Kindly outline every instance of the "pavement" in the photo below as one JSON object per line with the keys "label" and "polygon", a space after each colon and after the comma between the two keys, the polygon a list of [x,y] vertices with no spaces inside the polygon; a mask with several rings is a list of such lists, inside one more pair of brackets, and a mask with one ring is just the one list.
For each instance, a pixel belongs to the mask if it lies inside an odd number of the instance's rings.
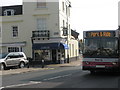
{"label": "pavement", "polygon": [[77,60],[73,61],[69,63],[59,64],[53,64],[47,65],[43,68],[39,67],[41,66],[37,67],[33,67],[25,68],[13,69],[0,71],[0,75],[6,75],[15,74],[19,74],[29,72],[35,71],[42,70],[54,69],[58,67],[65,67],[74,66],[78,66],[82,65],[82,57],[81,57]]}

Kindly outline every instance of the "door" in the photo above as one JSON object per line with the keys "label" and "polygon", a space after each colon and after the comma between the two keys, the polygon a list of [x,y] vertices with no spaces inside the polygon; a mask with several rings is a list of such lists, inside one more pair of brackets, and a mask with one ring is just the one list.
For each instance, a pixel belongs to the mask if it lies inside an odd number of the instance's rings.
{"label": "door", "polygon": [[5,62],[6,62],[7,66],[13,66],[13,54],[9,54],[11,55],[8,55]]}
{"label": "door", "polygon": [[57,60],[56,55],[56,50],[52,50],[52,62],[55,63],[56,63],[56,58]]}

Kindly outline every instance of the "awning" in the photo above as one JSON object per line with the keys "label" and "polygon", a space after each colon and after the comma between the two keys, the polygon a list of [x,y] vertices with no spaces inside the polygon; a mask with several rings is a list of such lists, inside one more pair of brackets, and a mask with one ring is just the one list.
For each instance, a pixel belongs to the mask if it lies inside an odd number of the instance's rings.
{"label": "awning", "polygon": [[61,42],[61,47],[63,45],[64,49],[69,49],[68,45],[67,44],[62,44]]}
{"label": "awning", "polygon": [[67,44],[59,43],[35,43],[37,44],[33,44],[32,47],[33,50],[42,50],[55,49],[69,49],[68,45]]}

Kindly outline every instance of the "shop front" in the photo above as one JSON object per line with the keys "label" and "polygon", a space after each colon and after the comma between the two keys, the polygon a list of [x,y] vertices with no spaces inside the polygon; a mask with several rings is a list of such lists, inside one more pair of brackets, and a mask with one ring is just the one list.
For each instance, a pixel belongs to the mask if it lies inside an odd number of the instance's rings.
{"label": "shop front", "polygon": [[32,45],[33,56],[33,60],[36,61],[40,61],[40,63],[43,59],[45,62],[45,63],[49,63],[47,64],[54,63],[65,63],[66,62],[65,51],[67,49],[69,49],[68,45],[63,43],[36,43]]}

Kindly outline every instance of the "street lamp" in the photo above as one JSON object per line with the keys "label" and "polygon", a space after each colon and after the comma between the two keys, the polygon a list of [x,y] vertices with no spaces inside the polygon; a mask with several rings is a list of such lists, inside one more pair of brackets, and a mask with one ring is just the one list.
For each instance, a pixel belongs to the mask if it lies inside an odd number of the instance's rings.
{"label": "street lamp", "polygon": [[[69,47],[69,29],[68,25],[69,27],[68,23],[68,11],[66,16],[67,16],[67,26],[66,30],[67,38],[67,44]],[[69,49],[67,49],[67,63],[69,63]],[[67,9],[67,12],[69,7],[70,8],[71,8],[71,4],[70,1]],[[69,16],[70,14],[70,9],[69,11]]]}
{"label": "street lamp", "polygon": [[[69,31],[68,24],[68,13],[67,16],[67,44],[69,47],[69,39],[68,41],[69,37],[69,33],[68,29]],[[67,48],[67,63],[69,63],[69,50]],[[70,1],[68,7],[69,8],[71,8],[72,7]],[[69,11],[69,16],[70,14],[70,9]]]}

